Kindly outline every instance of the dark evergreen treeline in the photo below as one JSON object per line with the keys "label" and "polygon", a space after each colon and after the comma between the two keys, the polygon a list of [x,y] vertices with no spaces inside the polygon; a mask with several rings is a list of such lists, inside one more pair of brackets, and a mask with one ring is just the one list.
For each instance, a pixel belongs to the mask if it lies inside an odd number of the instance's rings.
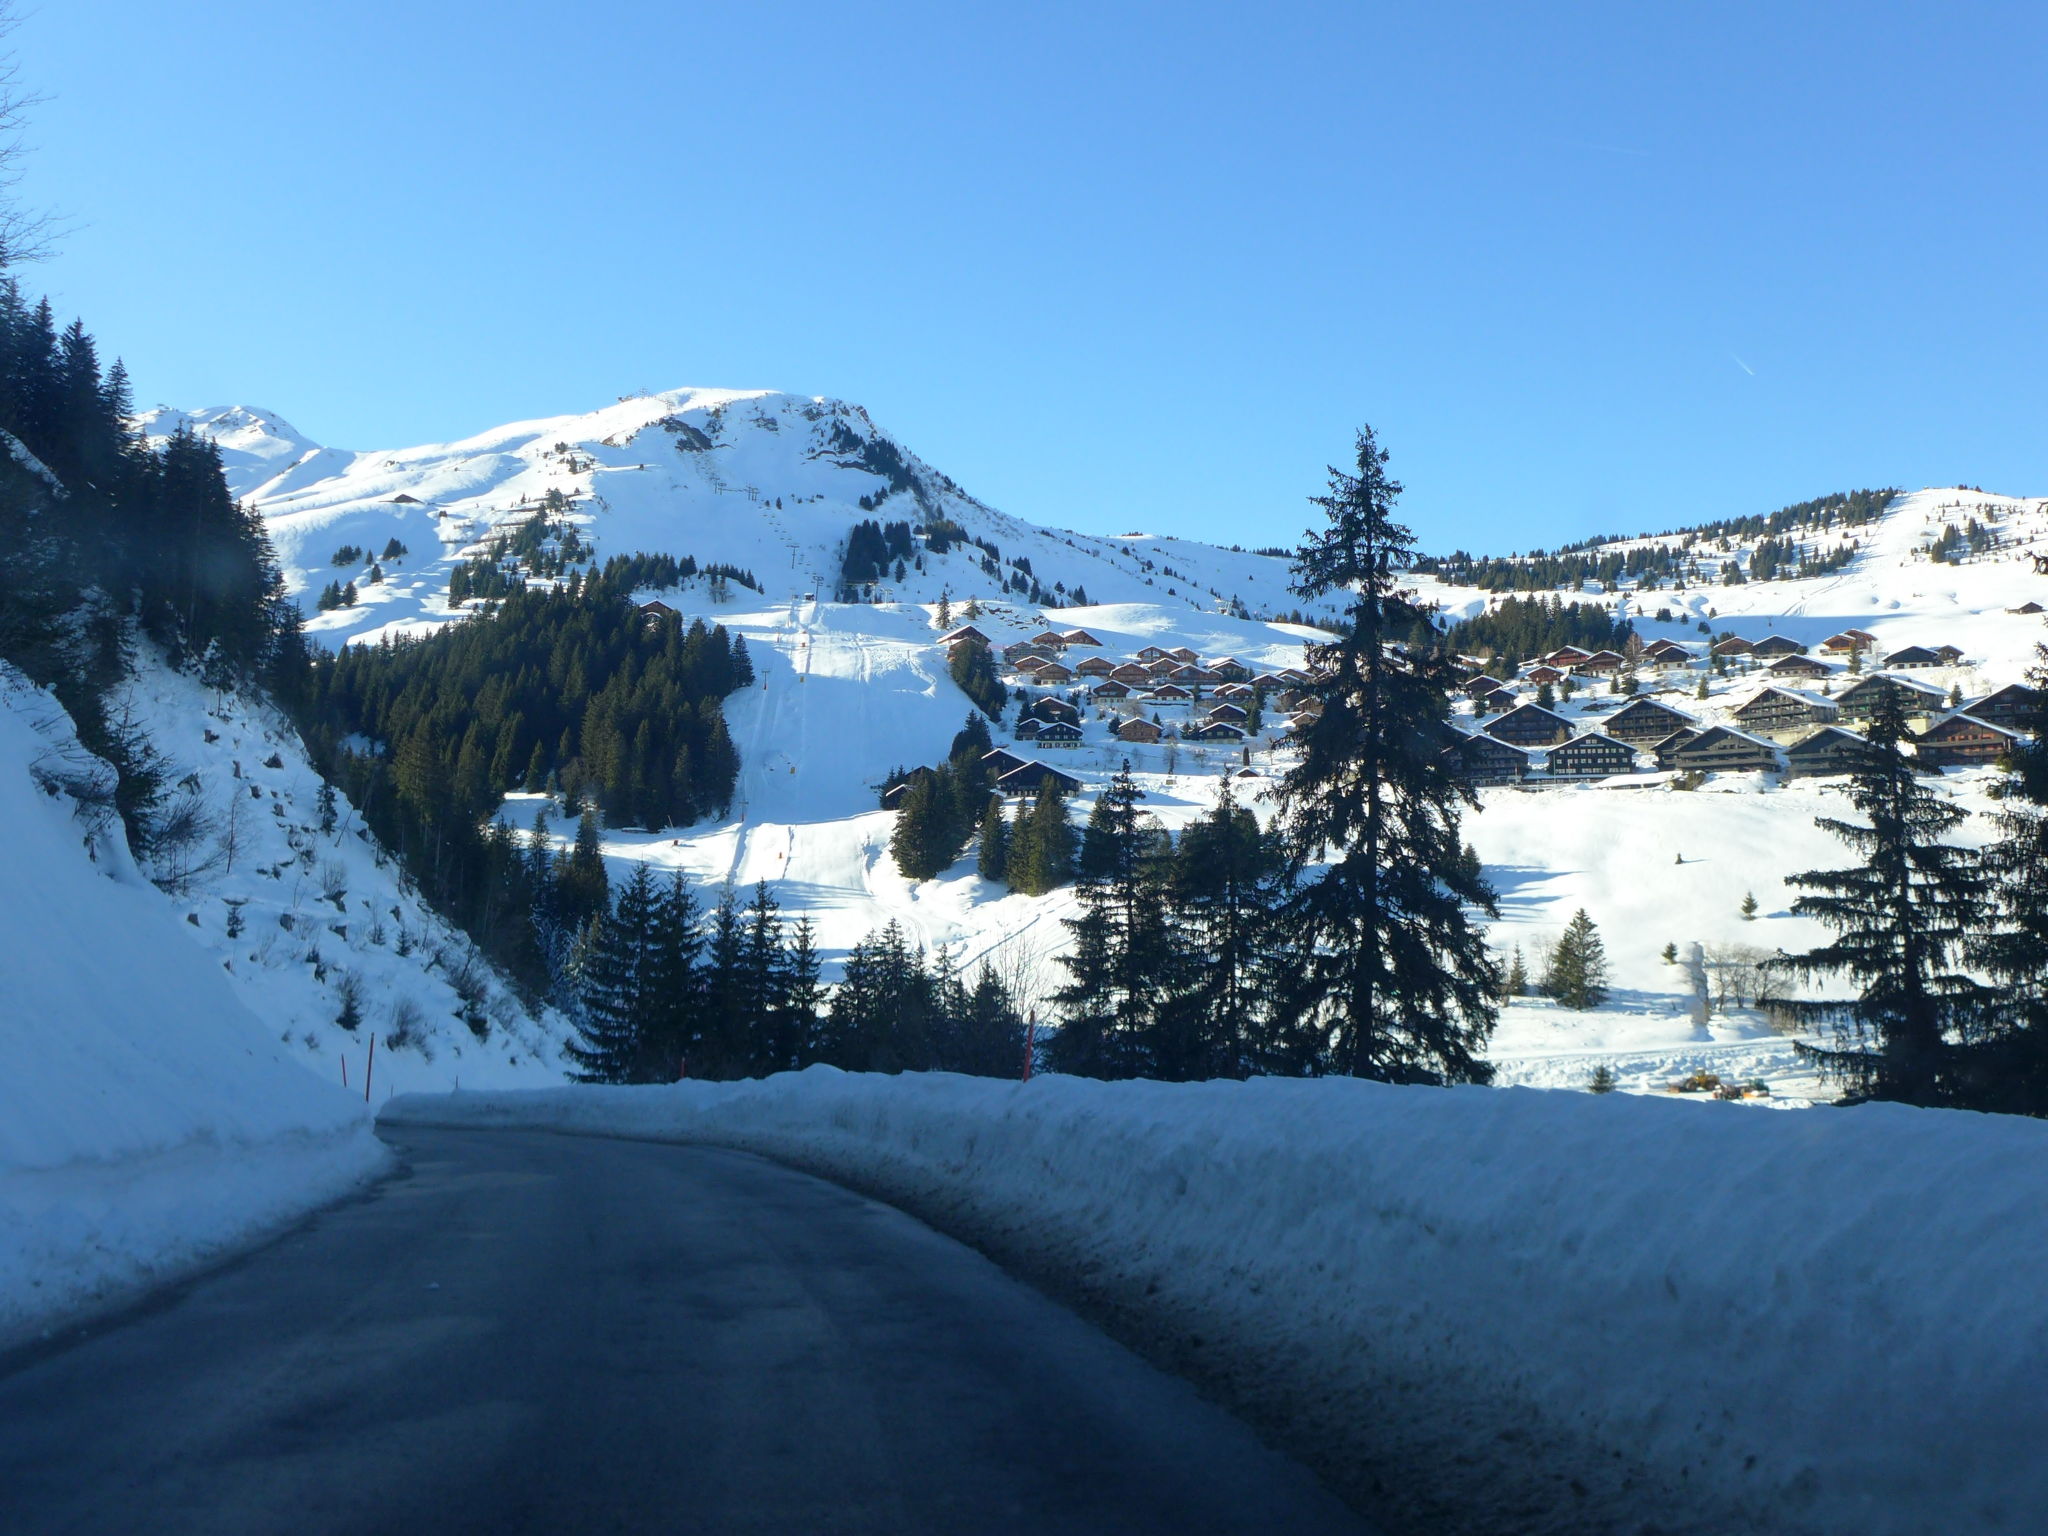
{"label": "dark evergreen treeline", "polygon": [[148,854],[163,788],[161,767],[140,737],[106,709],[107,691],[127,670],[123,644],[129,624],[162,646],[174,663],[198,665],[213,682],[260,681],[290,687],[305,662],[296,610],[287,602],[261,521],[231,498],[213,442],[181,430],[153,449],[128,425],[133,403],[123,365],[101,369],[96,341],[77,320],[60,331],[47,301],[28,305],[12,277],[0,281],[0,425],[27,454],[0,450],[0,655],[57,692],[89,748],[113,763],[119,780],[115,806],[138,853]]}
{"label": "dark evergreen treeline", "polygon": [[1630,620],[1617,618],[1611,608],[1599,602],[1564,602],[1555,597],[1508,597],[1478,615],[1452,623],[1443,641],[1455,653],[1502,660],[1510,672],[1527,660],[1569,646],[1591,651],[1621,649],[1635,632]]}

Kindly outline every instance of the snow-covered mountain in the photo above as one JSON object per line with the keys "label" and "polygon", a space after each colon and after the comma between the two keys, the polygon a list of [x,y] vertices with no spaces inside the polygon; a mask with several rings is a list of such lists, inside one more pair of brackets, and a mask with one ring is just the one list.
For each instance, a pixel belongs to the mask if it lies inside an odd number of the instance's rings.
{"label": "snow-covered mountain", "polygon": [[[274,412],[238,406],[187,412],[161,406],[140,418],[144,430],[157,439],[183,426],[219,441],[232,490],[263,513],[292,590],[309,610],[309,628],[331,644],[414,630],[451,619],[446,597],[451,568],[526,522],[551,491],[569,502],[568,519],[602,557],[640,552],[686,556],[751,571],[770,600],[835,592],[848,532],[861,520],[957,525],[959,540],[939,554],[921,542],[899,581],[892,570],[871,594],[881,600],[934,601],[1034,582],[1055,602],[1148,602],[1186,611],[1278,614],[1304,607],[1288,592],[1286,560],[1152,533],[1104,537],[1036,527],[981,502],[875,424],[858,404],[760,391],[687,389],[627,398],[586,414],[508,424],[453,443],[363,452],[320,447]],[[354,577],[362,600],[352,608],[312,614],[312,593]],[[395,539],[407,550],[373,587],[360,582],[367,564]],[[1258,535],[1290,542],[1298,530],[1260,528]]]}

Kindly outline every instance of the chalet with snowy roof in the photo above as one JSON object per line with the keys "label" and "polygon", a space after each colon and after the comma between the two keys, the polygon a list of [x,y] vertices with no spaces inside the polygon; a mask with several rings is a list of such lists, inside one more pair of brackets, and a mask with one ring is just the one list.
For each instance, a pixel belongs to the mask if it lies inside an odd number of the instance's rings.
{"label": "chalet with snowy roof", "polygon": [[1106,657],[1090,656],[1079,661],[1074,669],[1078,677],[1098,678],[1108,678],[1115,670],[1115,663]]}
{"label": "chalet with snowy roof", "polygon": [[1227,682],[1213,689],[1215,698],[1222,700],[1243,701],[1247,702],[1256,697],[1256,691],[1249,685],[1242,682]]}
{"label": "chalet with snowy roof", "polygon": [[1694,726],[1697,722],[1682,712],[1647,698],[1636,698],[1626,704],[1604,723],[1603,730],[1610,737],[1632,746],[1650,746],[1683,728]]}
{"label": "chalet with snowy roof", "polygon": [[1014,671],[1024,674],[1034,674],[1042,668],[1053,664],[1051,658],[1035,651],[1017,657],[1010,662]]}
{"label": "chalet with snowy roof", "polygon": [[1853,654],[1870,649],[1875,643],[1874,638],[1865,631],[1851,629],[1834,634],[1821,642],[1820,649],[1825,653],[1843,655]]}
{"label": "chalet with snowy roof", "polygon": [[1919,761],[1937,766],[1971,766],[1995,762],[2024,741],[2019,733],[1975,718],[1966,713],[1956,713],[1939,720],[1913,737]]}
{"label": "chalet with snowy roof", "polygon": [[1568,740],[1573,734],[1572,728],[1564,718],[1535,704],[1525,704],[1485,723],[1484,731],[1497,739],[1519,747],[1551,746]]}
{"label": "chalet with snowy roof", "polygon": [[1149,696],[1152,701],[1164,703],[1187,703],[1195,697],[1191,691],[1176,684],[1164,683],[1152,689]]}
{"label": "chalet with snowy roof", "polygon": [[1804,734],[1815,726],[1831,723],[1839,712],[1832,703],[1808,695],[1774,687],[1768,687],[1731,711],[1731,716],[1744,730],[1764,735]]}
{"label": "chalet with snowy roof", "polygon": [[1268,672],[1259,675],[1252,680],[1252,686],[1259,689],[1274,690],[1288,686],[1288,680],[1276,672]]}
{"label": "chalet with snowy roof", "polygon": [[1935,653],[1945,665],[1959,665],[1964,659],[1964,652],[1958,647],[1952,644],[1944,644],[1933,648]]}
{"label": "chalet with snowy roof", "polygon": [[1777,751],[1769,741],[1723,726],[1715,726],[1707,729],[1693,740],[1669,752],[1670,765],[1681,771],[1716,772],[1773,771],[1779,767]]}
{"label": "chalet with snowy roof", "polygon": [[1531,668],[1526,675],[1528,680],[1539,685],[1547,684],[1554,685],[1562,682],[1566,675],[1561,669],[1547,663],[1543,663]]}
{"label": "chalet with snowy roof", "polygon": [[1047,629],[1029,637],[1032,645],[1049,653],[1055,653],[1063,651],[1068,643],[1061,633]]}
{"label": "chalet with snowy roof", "polygon": [[1294,712],[1300,710],[1311,696],[1299,688],[1286,688],[1279,692],[1274,701],[1278,708],[1287,712]]}
{"label": "chalet with snowy roof", "polygon": [[1135,717],[1119,722],[1114,733],[1118,739],[1126,742],[1150,744],[1159,742],[1164,734],[1162,727],[1156,723],[1143,717]]}
{"label": "chalet with snowy roof", "polygon": [[1500,681],[1483,673],[1463,684],[1463,691],[1471,698],[1476,700],[1487,695],[1503,690],[1506,686]]}
{"label": "chalet with snowy roof", "polygon": [[1699,738],[1703,733],[1699,728],[1686,727],[1655,743],[1650,750],[1659,768],[1667,770],[1675,767],[1675,754],[1684,747]]}
{"label": "chalet with snowy roof", "polygon": [[1835,700],[1841,719],[1846,722],[1867,722],[1874,716],[1880,699],[1888,693],[1897,694],[1905,716],[1931,715],[1941,711],[1943,696],[1938,690],[1898,678],[1872,675],[1846,688]]}
{"label": "chalet with snowy roof", "polygon": [[1752,653],[1760,658],[1771,659],[1804,654],[1806,647],[1787,636],[1781,634],[1770,636],[1756,643]]}
{"label": "chalet with snowy roof", "polygon": [[1131,695],[1130,686],[1112,679],[1103,679],[1092,684],[1090,691],[1092,698],[1101,701],[1113,701],[1126,699]]}
{"label": "chalet with snowy roof", "polygon": [[1843,774],[1855,771],[1867,750],[1867,744],[1861,736],[1836,726],[1823,726],[1786,746],[1784,752],[1788,776],[1796,778]]}
{"label": "chalet with snowy roof", "polygon": [[1882,665],[1888,668],[1902,669],[1936,667],[1944,664],[1944,658],[1935,650],[1923,646],[1913,645],[1891,653],[1883,659]]}
{"label": "chalet with snowy roof", "polygon": [[1025,765],[1030,761],[1004,749],[996,748],[982,755],[978,761],[989,773],[998,778],[1005,774]]}
{"label": "chalet with snowy roof", "polygon": [[1038,654],[1038,648],[1028,641],[1017,641],[1006,645],[1001,652],[1005,660],[1013,664],[1025,656]]}
{"label": "chalet with snowy roof", "polygon": [[1035,742],[1045,723],[1034,717],[1027,715],[1020,718],[1016,725],[1014,732],[1015,738],[1020,742]]}
{"label": "chalet with snowy roof", "polygon": [[1602,733],[1590,732],[1551,749],[1547,756],[1546,771],[1551,777],[1580,779],[1603,778],[1634,772],[1637,755],[1631,746]]}
{"label": "chalet with snowy roof", "polygon": [[1307,672],[1293,668],[1280,669],[1277,675],[1281,682],[1297,686],[1306,686],[1315,681]]}
{"label": "chalet with snowy roof", "polygon": [[1754,653],[1755,647],[1753,643],[1741,637],[1732,636],[1713,644],[1710,654],[1717,657],[1745,656]]}
{"label": "chalet with snowy roof", "polygon": [[1240,726],[1223,721],[1209,720],[1182,732],[1182,740],[1205,743],[1222,742],[1236,743],[1245,740],[1246,733]]}
{"label": "chalet with snowy roof", "polygon": [[1141,649],[1136,654],[1136,658],[1139,662],[1147,664],[1168,658],[1168,653],[1165,649],[1152,644]]}
{"label": "chalet with snowy roof", "polygon": [[1049,783],[1056,784],[1062,792],[1070,795],[1080,792],[1084,786],[1081,780],[1039,761],[1026,761],[1018,767],[1000,776],[996,784],[997,791],[1007,794],[1034,793]]}
{"label": "chalet with snowy roof", "polygon": [[1145,667],[1132,663],[1126,663],[1115,667],[1108,676],[1115,681],[1133,687],[1147,685],[1151,680],[1151,675]]}
{"label": "chalet with snowy roof", "polygon": [[1030,704],[1021,718],[1034,718],[1047,723],[1055,721],[1078,722],[1080,718],[1079,710],[1073,705],[1055,697],[1048,696],[1037,700]]}
{"label": "chalet with snowy roof", "polygon": [[2013,684],[1998,690],[1968,705],[1965,712],[1976,719],[2017,731],[2030,730],[2044,704],[2040,691],[2023,684]]}
{"label": "chalet with snowy roof", "polygon": [[1577,666],[1587,660],[1590,654],[1575,647],[1566,646],[1559,648],[1541,659],[1549,665],[1560,668]]}
{"label": "chalet with snowy roof", "polygon": [[1318,716],[1307,712],[1299,712],[1287,717],[1286,726],[1291,734],[1301,734],[1315,724]]}
{"label": "chalet with snowy roof", "polygon": [[1440,754],[1441,760],[1459,776],[1475,787],[1517,784],[1528,776],[1531,766],[1529,754],[1517,748],[1487,735],[1463,736]]}
{"label": "chalet with snowy roof", "polygon": [[1068,646],[1101,647],[1103,643],[1084,629],[1075,629],[1063,633],[1062,638]]}
{"label": "chalet with snowy roof", "polygon": [[1626,658],[1619,653],[1609,650],[1603,650],[1591,654],[1571,668],[1574,672],[1596,675],[1605,675],[1619,671],[1626,663]]}
{"label": "chalet with snowy roof", "polygon": [[1208,710],[1206,717],[1209,720],[1241,725],[1249,718],[1248,711],[1234,704],[1221,703]]}
{"label": "chalet with snowy roof", "polygon": [[678,610],[659,600],[652,600],[638,605],[638,610],[643,617],[650,622],[659,623],[671,618],[679,617]]}
{"label": "chalet with snowy roof", "polygon": [[1796,655],[1781,658],[1772,662],[1765,672],[1772,677],[1807,679],[1823,678],[1831,676],[1833,669],[1827,664],[1807,655]]}
{"label": "chalet with snowy roof", "polygon": [[1644,658],[1658,665],[1682,664],[1692,660],[1690,649],[1675,641],[1660,638],[1649,643],[1643,649]]}
{"label": "chalet with snowy roof", "polygon": [[1075,675],[1072,669],[1059,662],[1047,662],[1037,668],[1032,675],[1034,681],[1042,685],[1058,684],[1071,682]]}
{"label": "chalet with snowy roof", "polygon": [[1196,665],[1182,664],[1168,674],[1170,680],[1186,686],[1194,686],[1212,684],[1220,680],[1213,672]]}
{"label": "chalet with snowy roof", "polygon": [[1036,744],[1040,747],[1063,748],[1076,748],[1082,743],[1083,733],[1079,726],[1065,721],[1056,721],[1044,725],[1037,733]]}
{"label": "chalet with snowy roof", "polygon": [[1166,655],[1183,664],[1191,665],[1199,663],[1200,658],[1198,653],[1189,647],[1179,647],[1169,650]]}
{"label": "chalet with snowy roof", "polygon": [[961,641],[967,641],[986,646],[990,644],[990,637],[973,625],[964,625],[950,631],[940,639],[940,644],[951,645]]}
{"label": "chalet with snowy roof", "polygon": [[1168,678],[1186,664],[1173,657],[1167,656],[1145,663],[1146,671],[1156,679]]}
{"label": "chalet with snowy roof", "polygon": [[1220,680],[1226,682],[1240,682],[1246,680],[1252,675],[1249,667],[1234,657],[1225,657],[1207,662],[1207,670],[1214,674]]}

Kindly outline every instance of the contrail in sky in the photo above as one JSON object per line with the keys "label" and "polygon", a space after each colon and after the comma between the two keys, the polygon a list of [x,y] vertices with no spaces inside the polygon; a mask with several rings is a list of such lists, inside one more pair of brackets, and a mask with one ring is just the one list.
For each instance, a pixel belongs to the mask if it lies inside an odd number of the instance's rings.
{"label": "contrail in sky", "polygon": [[1743,371],[1751,376],[1755,376],[1757,372],[1738,356],[1731,353],[1731,357]]}

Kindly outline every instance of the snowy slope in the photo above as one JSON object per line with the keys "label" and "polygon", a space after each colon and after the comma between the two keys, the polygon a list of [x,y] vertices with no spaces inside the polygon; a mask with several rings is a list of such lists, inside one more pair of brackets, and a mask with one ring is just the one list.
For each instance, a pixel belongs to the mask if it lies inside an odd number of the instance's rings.
{"label": "snowy slope", "polygon": [[2048,1125],[2022,1119],[1872,1106],[1796,1116],[1582,1095],[1405,1088],[1340,1080],[1159,1085],[1042,1077],[1021,1086],[941,1075],[851,1076],[816,1068],[757,1083],[401,1098],[384,1112],[397,1123],[531,1126],[737,1145],[803,1165],[895,1201],[1065,1292],[1085,1294],[1127,1333],[1213,1389],[1400,1529],[1483,1536],[1544,1532],[1787,1533],[1876,1536],[2038,1531],[2048,1492],[2039,1426],[2048,1409],[2048,1331],[2039,1302],[2039,1256],[2048,1246]]}
{"label": "snowy slope", "polygon": [[[639,551],[685,555],[753,571],[773,601],[812,592],[831,597],[847,532],[865,517],[923,524],[943,516],[1000,550],[1004,576],[1021,557],[1046,591],[1083,589],[1094,601],[1157,602],[1181,609],[1214,610],[1236,597],[1253,613],[1296,609],[1283,560],[1146,534],[1109,538],[1039,528],[985,505],[876,426],[857,404],[759,391],[687,389],[627,398],[587,414],[508,424],[457,442],[364,453],[318,447],[271,412],[231,406],[190,413],[160,407],[139,419],[145,432],[160,437],[182,424],[217,436],[233,491],[263,512],[293,591],[310,610],[310,594],[363,568],[334,568],[332,553],[349,544],[377,554],[395,537],[412,552],[353,609],[314,615],[309,627],[330,643],[445,622],[448,568],[499,530],[524,520],[549,490],[573,499],[573,519],[602,557]],[[924,566],[882,586],[884,598],[922,602],[1000,590],[980,566],[984,551],[971,544],[921,556]]]}
{"label": "snowy slope", "polygon": [[9,923],[0,959],[0,1044],[8,1066],[0,1085],[0,1346],[68,1311],[169,1275],[346,1190],[384,1167],[362,1098],[310,1073],[245,1004],[220,963],[191,941],[175,907],[137,874],[116,824],[89,841],[67,797],[45,793],[32,773],[89,771],[63,710],[11,670],[0,667],[0,825],[7,827],[7,856],[0,860],[0,908]]}

